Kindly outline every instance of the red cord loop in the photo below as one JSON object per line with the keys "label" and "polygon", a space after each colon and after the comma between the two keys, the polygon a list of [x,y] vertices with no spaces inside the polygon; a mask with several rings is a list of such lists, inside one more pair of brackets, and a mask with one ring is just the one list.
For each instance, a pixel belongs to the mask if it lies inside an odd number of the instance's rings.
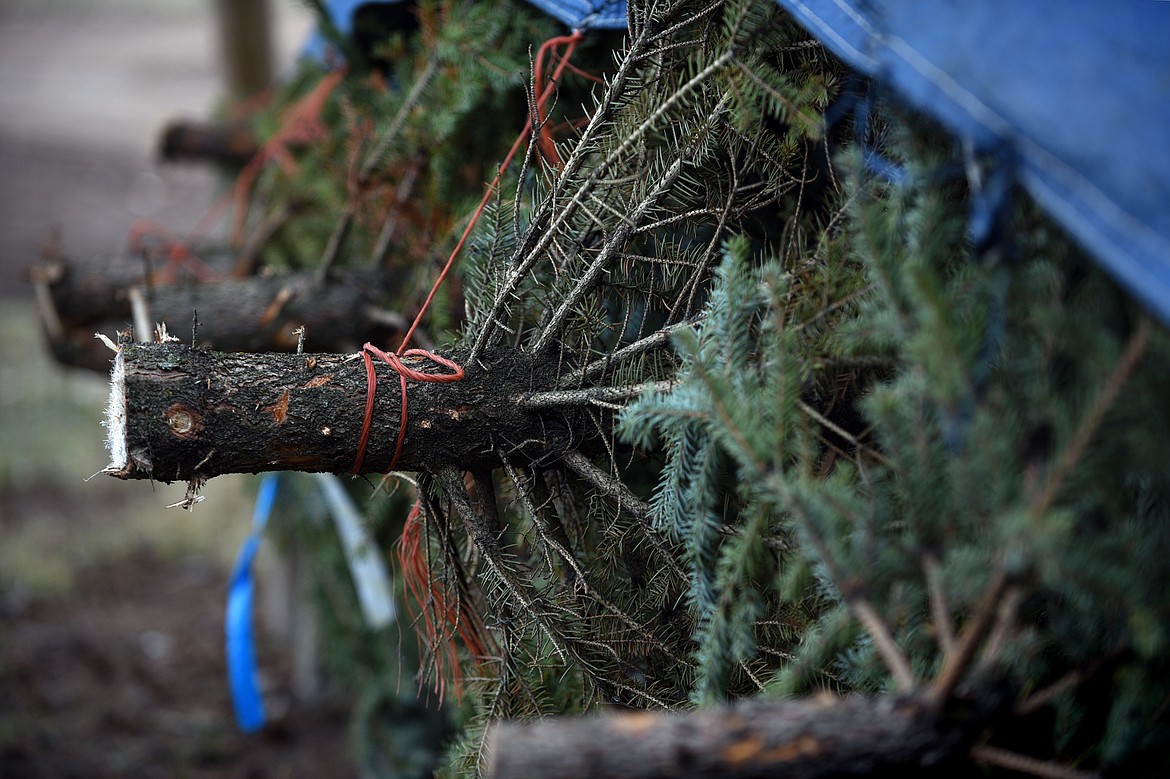
{"label": "red cord loop", "polygon": [[370,433],[377,382],[376,372],[371,357],[371,353],[386,363],[399,375],[401,392],[401,414],[394,457],[385,471],[393,471],[402,453],[408,420],[407,379],[419,382],[434,383],[448,383],[462,380],[465,374],[463,368],[452,360],[422,349],[410,349],[403,352],[402,357],[416,356],[426,358],[439,365],[453,370],[448,374],[432,374],[412,369],[405,365],[397,354],[384,352],[367,341],[361,353],[365,364],[367,376],[367,395],[365,413],[355,461],[350,473],[358,476],[363,464]]}

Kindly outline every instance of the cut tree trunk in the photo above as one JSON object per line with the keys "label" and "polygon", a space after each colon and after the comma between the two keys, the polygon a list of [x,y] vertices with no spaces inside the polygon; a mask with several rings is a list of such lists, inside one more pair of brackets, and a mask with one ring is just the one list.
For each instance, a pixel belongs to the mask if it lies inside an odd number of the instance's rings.
{"label": "cut tree trunk", "polygon": [[238,167],[243,166],[259,151],[259,143],[248,122],[236,121],[215,123],[203,121],[176,120],[166,125],[160,141],[160,156],[167,161],[200,161],[205,160]]}
{"label": "cut tree trunk", "polygon": [[[110,333],[129,329],[136,319],[145,319],[147,329],[164,322],[173,334],[190,335],[196,312],[199,318],[197,344],[227,351],[292,351],[299,342],[294,330],[304,326],[310,346],[319,351],[356,351],[364,342],[387,343],[404,334],[405,322],[400,315],[380,308],[389,292],[402,283],[401,275],[378,270],[345,270],[324,281],[309,273],[291,273],[273,276],[225,277],[211,281],[179,280],[167,283],[147,279],[142,257],[116,254],[81,266],[56,259],[31,268],[30,275],[38,287],[43,320],[54,356],[63,364],[105,372],[109,365],[109,353],[92,337],[95,332]],[[235,258],[222,256],[212,267],[229,269]],[[150,333],[135,333],[140,340],[150,339]],[[141,311],[134,311],[136,297]]]}
{"label": "cut tree trunk", "polygon": [[[104,471],[119,478],[198,482],[220,474],[286,470],[345,473],[354,467],[366,409],[367,371],[360,354],[253,354],[217,352],[174,343],[150,344],[123,343],[115,360],[107,422],[112,463]],[[515,463],[557,457],[559,452],[589,446],[602,432],[583,409],[525,401],[556,381],[556,364],[536,363],[522,353],[509,348],[465,367],[465,378],[453,383],[408,382],[408,422],[397,468],[434,471],[451,465],[464,469],[499,465],[501,454]],[[393,462],[402,411],[400,376],[378,359],[374,360],[377,383],[371,417],[372,429],[360,472],[386,472]],[[404,358],[410,369],[444,374],[452,371],[424,359]],[[458,362],[463,355],[449,352],[445,356]]]}
{"label": "cut tree trunk", "polygon": [[737,705],[682,713],[629,712],[605,716],[549,718],[526,723],[506,722],[496,725],[489,736],[489,766],[487,774],[492,779],[580,779],[673,777],[695,779],[784,777],[788,779],[882,775],[901,776],[934,775],[949,763],[962,762],[978,727],[942,717],[916,698],[823,697],[798,701],[748,700]]}

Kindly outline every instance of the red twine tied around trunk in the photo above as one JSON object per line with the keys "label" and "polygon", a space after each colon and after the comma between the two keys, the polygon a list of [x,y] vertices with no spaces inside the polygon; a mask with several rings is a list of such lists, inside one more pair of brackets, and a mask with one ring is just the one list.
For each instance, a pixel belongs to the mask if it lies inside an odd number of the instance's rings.
{"label": "red twine tied around trunk", "polygon": [[371,353],[386,363],[400,376],[401,408],[400,424],[394,456],[386,471],[393,470],[401,456],[408,421],[407,380],[432,383],[446,383],[462,380],[465,374],[463,368],[453,361],[423,349],[410,349],[403,352],[402,357],[418,356],[426,358],[453,371],[449,374],[429,374],[406,367],[397,354],[384,352],[367,341],[361,353],[365,363],[367,375],[367,396],[364,420],[357,452],[351,474],[358,475],[363,464],[370,432],[376,387],[376,373],[371,357]]}

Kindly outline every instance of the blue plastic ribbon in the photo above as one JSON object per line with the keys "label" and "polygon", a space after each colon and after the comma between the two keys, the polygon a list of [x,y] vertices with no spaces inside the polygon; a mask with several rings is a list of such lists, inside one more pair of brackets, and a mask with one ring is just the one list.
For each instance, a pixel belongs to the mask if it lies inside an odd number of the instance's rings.
{"label": "blue plastic ribbon", "polygon": [[248,733],[257,731],[265,724],[266,716],[259,684],[253,626],[254,581],[252,574],[252,563],[261,541],[263,531],[273,508],[279,482],[278,474],[266,474],[261,484],[253,516],[253,529],[242,545],[230,577],[225,623],[228,680],[237,723],[241,730]]}
{"label": "blue plastic ribbon", "polygon": [[379,630],[391,624],[395,618],[395,608],[387,571],[377,545],[364,525],[361,514],[338,477],[332,474],[319,473],[314,475],[323,496],[327,510],[332,515],[366,624],[372,630]]}

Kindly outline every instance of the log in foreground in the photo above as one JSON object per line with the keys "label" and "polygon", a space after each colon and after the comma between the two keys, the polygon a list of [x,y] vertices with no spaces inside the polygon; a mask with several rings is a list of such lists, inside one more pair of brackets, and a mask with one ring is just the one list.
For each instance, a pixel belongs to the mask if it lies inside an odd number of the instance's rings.
{"label": "log in foreground", "polygon": [[[148,344],[122,343],[115,358],[106,424],[111,463],[102,471],[119,478],[198,482],[221,474],[285,470],[344,473],[352,470],[366,411],[367,371],[360,354],[223,353],[174,343]],[[450,465],[466,469],[497,464],[501,453],[514,460],[551,458],[598,435],[598,428],[582,411],[561,407],[538,408],[521,400],[555,381],[555,366],[538,363],[510,348],[466,366],[464,379],[454,383],[408,382],[408,425],[397,467],[406,470],[433,470]],[[370,434],[361,472],[386,472],[393,460],[401,415],[400,377],[386,363],[374,360],[377,381]],[[404,360],[412,369],[440,374],[449,370],[426,360]],[[462,354],[444,353],[458,363]]]}
{"label": "log in foreground", "polygon": [[932,775],[952,760],[962,760],[978,727],[962,726],[935,713],[916,698],[823,697],[799,701],[748,700],[737,705],[682,713],[629,712],[602,716],[551,718],[528,723],[506,722],[495,726],[489,737],[489,778],[494,779],[535,779],[552,776],[560,779],[649,778],[785,777],[791,779],[823,777],[895,775],[900,776]]}

